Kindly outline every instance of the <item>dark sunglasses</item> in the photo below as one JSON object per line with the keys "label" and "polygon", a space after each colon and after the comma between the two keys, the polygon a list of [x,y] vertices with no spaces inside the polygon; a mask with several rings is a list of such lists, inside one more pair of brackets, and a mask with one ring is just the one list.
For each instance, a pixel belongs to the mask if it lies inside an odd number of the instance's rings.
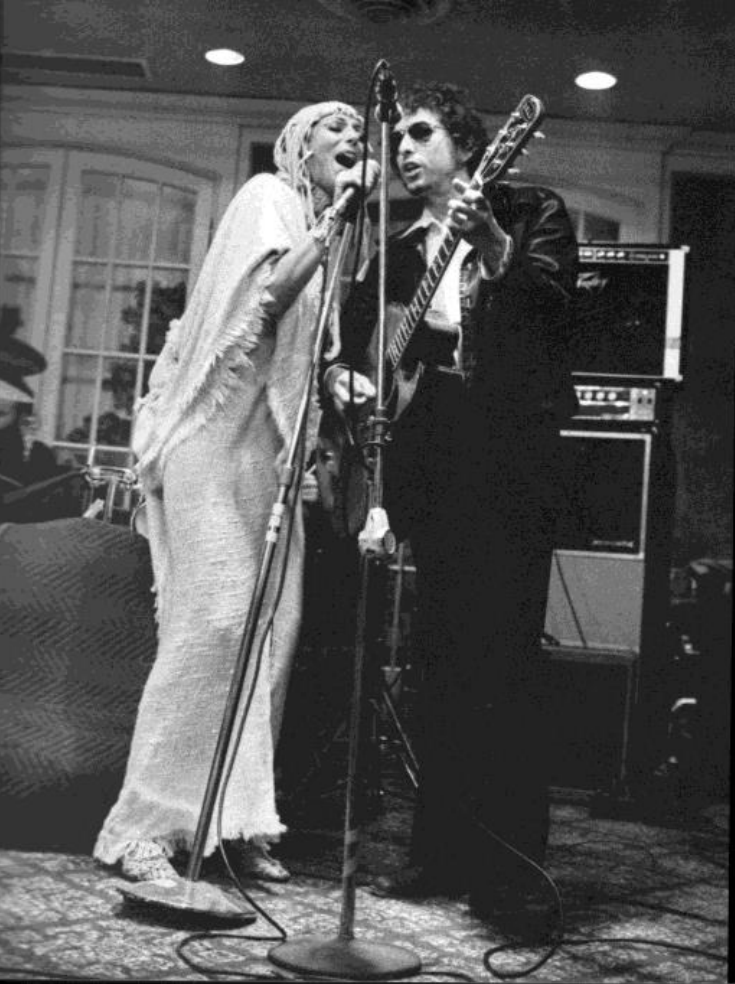
{"label": "dark sunglasses", "polygon": [[422,121],[417,121],[410,125],[404,129],[394,129],[391,134],[390,139],[391,150],[395,153],[404,137],[408,135],[414,143],[423,144],[427,144],[435,132],[439,130],[447,130],[443,126]]}

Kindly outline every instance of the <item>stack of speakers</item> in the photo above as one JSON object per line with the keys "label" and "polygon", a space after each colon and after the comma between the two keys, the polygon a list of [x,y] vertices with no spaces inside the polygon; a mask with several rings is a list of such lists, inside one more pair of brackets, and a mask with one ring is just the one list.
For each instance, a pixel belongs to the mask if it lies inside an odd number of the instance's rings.
{"label": "stack of speakers", "polygon": [[666,629],[675,472],[669,436],[672,395],[680,378],[686,248],[591,244],[580,247],[578,316],[571,348],[579,412],[562,434],[564,446],[564,510],[558,530],[550,580],[546,624],[555,716],[552,780],[558,786],[595,790],[625,789],[631,782],[642,781],[655,763],[665,740],[670,654]]}

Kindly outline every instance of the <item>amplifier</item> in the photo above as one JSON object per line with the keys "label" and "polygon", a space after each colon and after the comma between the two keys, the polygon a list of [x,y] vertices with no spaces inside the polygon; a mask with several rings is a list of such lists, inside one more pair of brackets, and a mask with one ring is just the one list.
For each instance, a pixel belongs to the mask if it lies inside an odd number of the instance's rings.
{"label": "amplifier", "polygon": [[647,421],[652,422],[657,419],[657,388],[652,385],[622,385],[606,383],[575,383],[575,388],[580,408],[574,416],[579,419],[637,421]]}
{"label": "amplifier", "polygon": [[544,649],[549,662],[548,697],[555,726],[548,737],[551,785],[556,787],[594,791],[624,787],[628,780],[631,764],[631,737],[638,682],[639,662],[636,654],[611,651],[551,646]]}
{"label": "amplifier", "polygon": [[675,248],[661,245],[613,244],[585,244],[578,247],[579,264],[577,285],[576,326],[568,342],[571,367],[574,372],[607,376],[612,383],[616,377],[642,377],[681,380],[686,258],[689,247]]}
{"label": "amplifier", "polygon": [[573,373],[573,379],[579,407],[574,417],[575,421],[586,422],[595,421],[607,429],[615,429],[619,423],[625,429],[651,430],[655,425],[667,424],[670,420],[672,399],[677,383],[670,379],[646,377],[620,377],[616,379],[610,376]]}

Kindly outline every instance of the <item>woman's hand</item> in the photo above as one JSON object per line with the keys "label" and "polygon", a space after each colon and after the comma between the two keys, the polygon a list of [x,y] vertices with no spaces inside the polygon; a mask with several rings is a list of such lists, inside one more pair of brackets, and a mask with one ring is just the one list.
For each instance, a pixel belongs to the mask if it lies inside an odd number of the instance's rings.
{"label": "woman's hand", "polygon": [[[361,159],[349,169],[341,170],[336,177],[334,200],[337,201],[348,188],[353,188],[358,192],[362,184],[363,163]],[[365,198],[366,200],[374,189],[380,176],[380,166],[376,160],[368,159],[366,169]]]}

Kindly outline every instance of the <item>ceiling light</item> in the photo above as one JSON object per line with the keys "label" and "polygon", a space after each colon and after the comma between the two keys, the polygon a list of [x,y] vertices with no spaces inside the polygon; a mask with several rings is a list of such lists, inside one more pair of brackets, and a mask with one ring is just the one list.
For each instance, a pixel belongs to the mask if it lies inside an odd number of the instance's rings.
{"label": "ceiling light", "polygon": [[606,72],[598,71],[590,71],[578,75],[575,79],[575,84],[581,88],[592,90],[600,90],[609,89],[618,83],[616,77]]}
{"label": "ceiling light", "polygon": [[213,49],[206,52],[204,57],[208,61],[214,64],[224,66],[232,66],[241,64],[245,60],[242,54],[233,50],[224,48],[222,49]]}

